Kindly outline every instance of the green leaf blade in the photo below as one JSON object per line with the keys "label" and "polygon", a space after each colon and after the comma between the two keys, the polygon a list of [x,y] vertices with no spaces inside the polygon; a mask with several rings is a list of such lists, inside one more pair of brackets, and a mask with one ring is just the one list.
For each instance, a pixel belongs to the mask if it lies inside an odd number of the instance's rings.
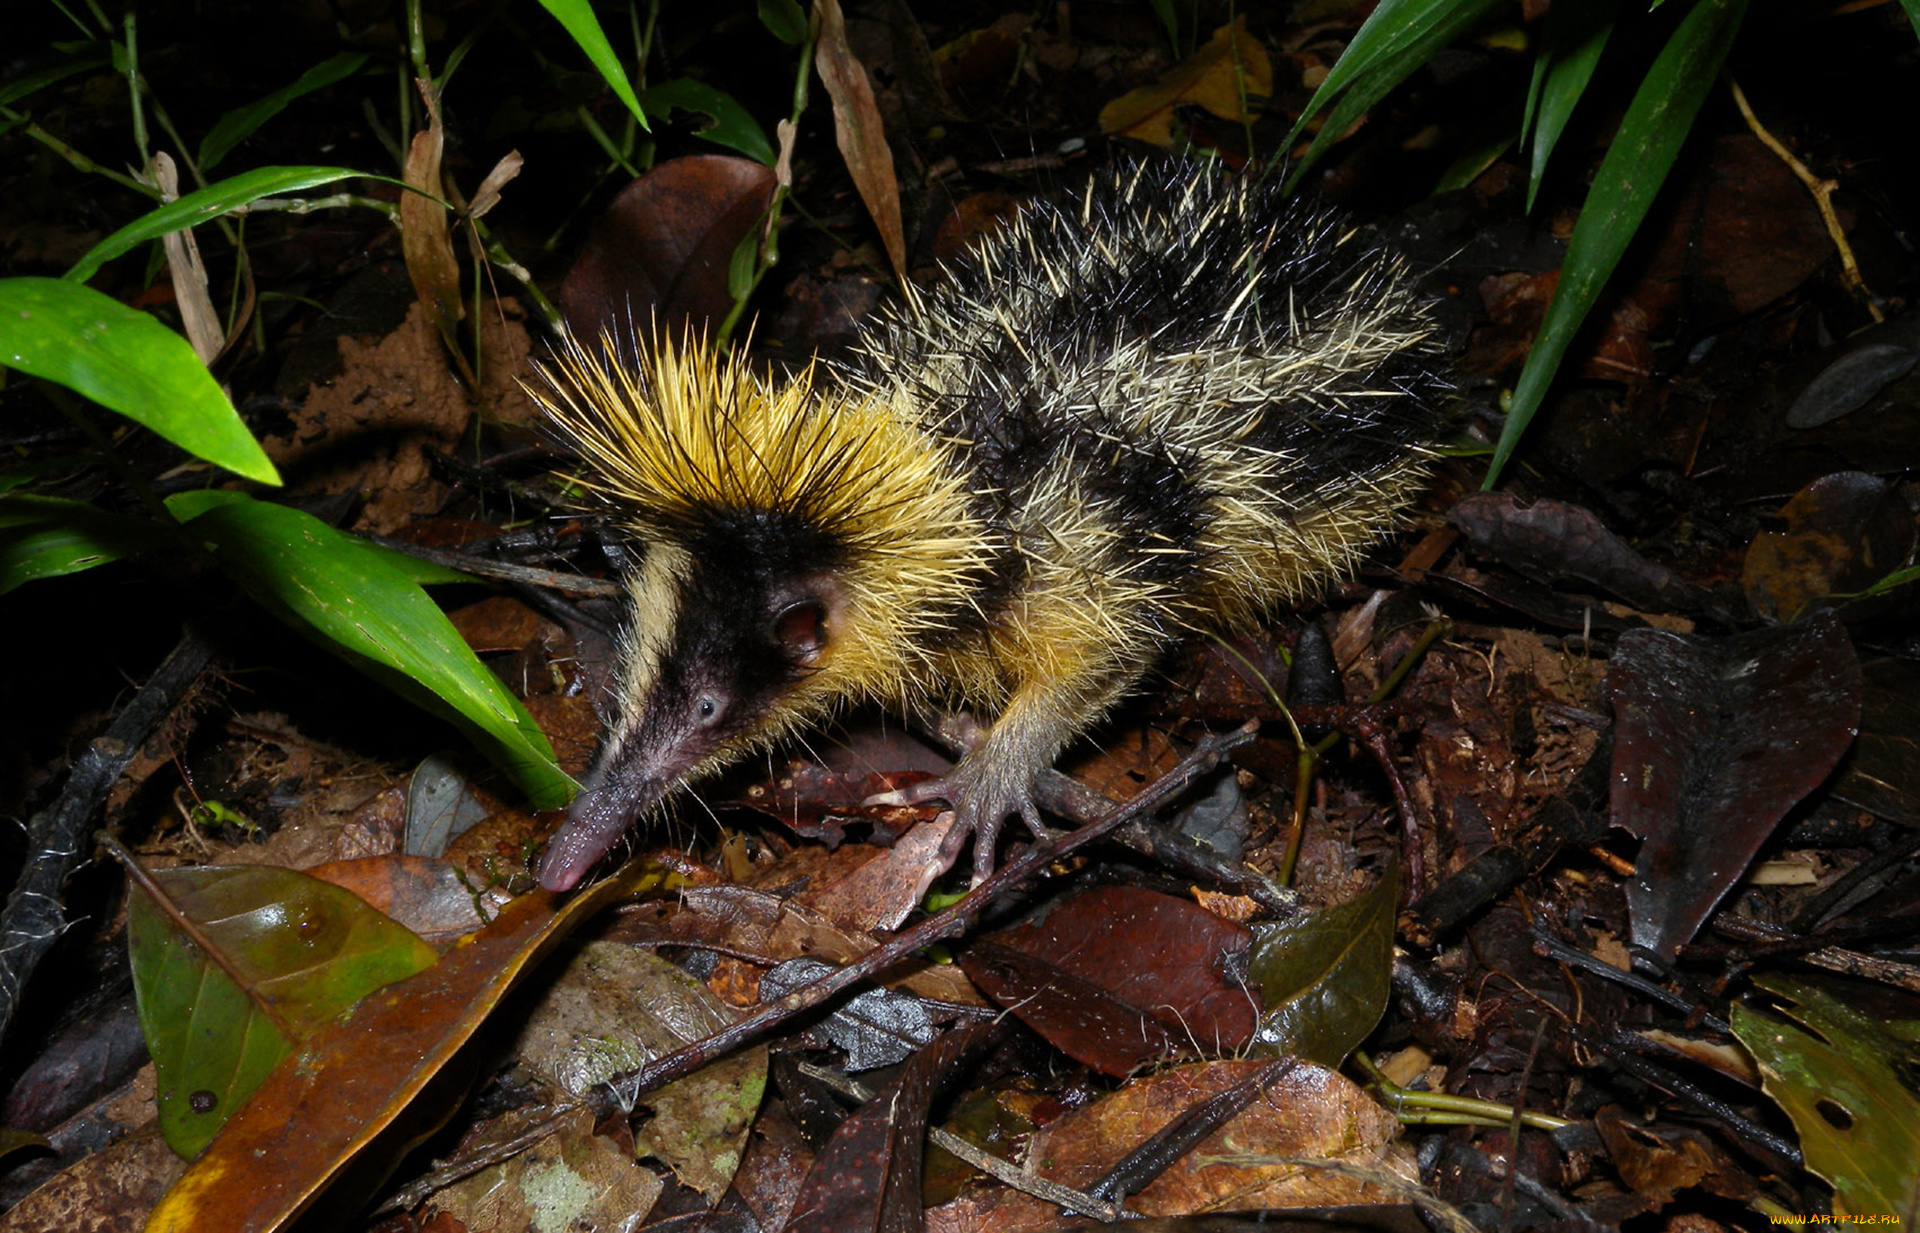
{"label": "green leaf blade", "polygon": [[1254,1047],[1263,1054],[1302,1056],[1335,1068],[1374,1029],[1385,1009],[1389,992],[1398,877],[1392,873],[1354,900],[1282,922],[1255,925],[1249,976],[1262,992],[1263,1009]]}
{"label": "green leaf blade", "polygon": [[646,112],[633,91],[625,69],[606,36],[588,0],[540,0],[541,5],[558,21],[583,52],[608,85],[636,118],[643,131],[649,128]]}
{"label": "green leaf blade", "polygon": [[736,151],[766,166],[773,166],[777,155],[761,127],[744,107],[730,95],[704,83],[690,78],[679,78],[648,89],[641,97],[643,107],[656,115],[675,107],[709,117],[709,122],[696,131],[704,139]]}
{"label": "green leaf blade", "polygon": [[1618,0],[1592,0],[1588,3],[1556,6],[1548,12],[1543,36],[1544,46],[1536,69],[1537,111],[1533,110],[1534,98],[1530,95],[1528,132],[1531,145],[1531,160],[1527,207],[1530,214],[1552,152],[1579,100],[1583,96],[1611,34],[1618,8]]}
{"label": "green leaf blade", "polygon": [[294,82],[259,99],[222,115],[202,140],[198,153],[198,163],[202,173],[209,173],[235,147],[297,99],[333,84],[358,72],[368,59],[368,53],[350,52],[334,56],[309,69]]}
{"label": "green leaf blade", "polygon": [[0,279],[0,364],[58,383],[142,424],[192,454],[251,480],[277,485],[281,482],[274,466],[188,343],[155,319],[80,284],[49,278]]}
{"label": "green leaf blade", "polygon": [[106,262],[139,245],[223,215],[263,198],[356,178],[388,179],[345,168],[318,166],[265,167],[233,176],[159,207],[101,240],[63,276],[69,281],[86,282]]}
{"label": "green leaf blade", "polygon": [[1912,1022],[1890,1022],[1861,1013],[1824,990],[1784,976],[1758,977],[1754,984],[1790,1002],[1782,1011],[1794,1022],[1782,1022],[1742,1005],[1734,1006],[1731,1024],[1735,1036],[1759,1063],[1765,1091],[1789,1114],[1798,1132],[1808,1168],[1833,1185],[1835,1215],[1891,1217],[1905,1228],[1920,1218],[1920,1103],[1911,1081],[1920,1060]]}
{"label": "green leaf blade", "polygon": [[456,724],[508,773],[539,808],[558,807],[577,789],[555,762],[550,744],[522,705],[472,651],[418,583],[420,564],[341,532],[300,511],[243,497],[218,503],[168,501],[178,516],[191,517],[188,527],[247,591],[274,613],[382,683]]}
{"label": "green leaf blade", "polygon": [[1282,146],[1289,149],[1305,125],[1324,107],[1332,106],[1317,135],[1286,178],[1289,189],[1298,184],[1320,157],[1348,128],[1438,51],[1455,40],[1501,4],[1501,0],[1391,0],[1380,5],[1361,28],[1314,95]]}
{"label": "green leaf blade", "polygon": [[1571,239],[1558,286],[1514,392],[1508,417],[1482,487],[1492,490],[1604,284],[1612,274],[1662,186],[1721,67],[1744,18],[1748,0],[1697,0],[1662,50],[1642,82],[1599,169]]}
{"label": "green leaf blade", "polygon": [[165,543],[169,536],[146,520],[109,513],[83,502],[23,493],[0,495],[0,596],[28,582],[80,572]]}

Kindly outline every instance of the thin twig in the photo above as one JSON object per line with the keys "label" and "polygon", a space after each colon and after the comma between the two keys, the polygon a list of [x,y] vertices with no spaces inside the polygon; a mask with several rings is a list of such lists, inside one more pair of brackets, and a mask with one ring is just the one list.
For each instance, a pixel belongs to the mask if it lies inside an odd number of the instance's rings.
{"label": "thin twig", "polygon": [[1736,80],[1728,73],[1726,78],[1736,105],[1749,127],[1760,141],[1787,165],[1812,194],[1831,239],[1841,258],[1843,282],[1854,295],[1862,301],[1877,324],[1885,319],[1874,295],[1865,284],[1850,246],[1830,200],[1838,185],[1835,180],[1819,178],[1760,122]]}
{"label": "thin twig", "polygon": [[925,947],[963,932],[985,906],[1057,861],[1130,820],[1154,811],[1183,791],[1228,752],[1253,739],[1258,726],[1251,723],[1229,733],[1204,739],[1189,755],[1147,789],[1094,824],[1034,844],[1024,854],[975,887],[956,904],[886,942],[856,961],[767,1005],[733,1025],[626,1074],[613,1076],[606,1085],[628,1106],[641,1095],[733,1051],[795,1015],[812,1008],[847,987],[871,977]]}

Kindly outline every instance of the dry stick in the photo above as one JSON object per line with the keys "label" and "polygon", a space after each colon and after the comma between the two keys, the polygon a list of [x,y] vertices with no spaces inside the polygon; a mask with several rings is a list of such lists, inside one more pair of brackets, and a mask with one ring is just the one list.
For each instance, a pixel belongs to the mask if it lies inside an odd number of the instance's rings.
{"label": "dry stick", "polygon": [[1298,1058],[1288,1057],[1271,1060],[1238,1084],[1191,1106],[1124,1157],[1088,1189],[1093,1197],[1118,1204],[1130,1193],[1143,1189],[1266,1091],[1302,1064]]}
{"label": "dry stick", "polygon": [[[1276,915],[1286,915],[1298,910],[1297,896],[1242,863],[1228,859],[1203,842],[1162,823],[1136,817],[1114,829],[1112,840],[1180,873],[1245,896]],[[1044,810],[1081,826],[1101,819],[1114,807],[1115,801],[1058,770],[1047,769],[1038,776],[1034,791],[1035,800]],[[964,712],[946,712],[924,728],[926,734],[955,754],[969,753],[981,740],[985,732],[976,719]]]}
{"label": "dry stick", "polygon": [[1726,79],[1738,108],[1749,127],[1760,141],[1787,165],[1811,192],[1842,262],[1844,283],[1865,305],[1876,323],[1884,322],[1885,318],[1872,292],[1867,288],[1831,202],[1832,193],[1838,188],[1837,181],[1820,179],[1761,124],[1737,82],[1728,74]]}
{"label": "dry stick", "polygon": [[0,1032],[3,1036],[29,976],[66,927],[60,893],[69,874],[81,861],[81,843],[91,820],[152,729],[179,703],[212,661],[213,647],[190,629],[119,716],[73,761],[68,780],[54,804],[31,819],[27,826],[29,854],[0,918]]}
{"label": "dry stick", "polygon": [[781,998],[727,1028],[632,1071],[611,1077],[606,1083],[629,1109],[639,1096],[740,1047],[794,1015],[814,1007],[850,985],[872,977],[920,949],[962,932],[982,908],[1047,866],[1127,822],[1160,807],[1213,767],[1224,754],[1254,739],[1258,724],[1250,723],[1228,733],[1204,739],[1172,769],[1132,800],[1109,811],[1104,817],[1065,835],[1035,843],[1028,851],[970,891],[961,901],[873,950],[859,960]]}
{"label": "dry stick", "polygon": [[1774,1157],[1766,1163],[1775,1168],[1799,1168],[1804,1163],[1799,1147],[1741,1114],[1730,1105],[1676,1074],[1636,1056],[1625,1033],[1616,1028],[1585,1028],[1569,1023],[1568,1029],[1575,1042],[1605,1056],[1627,1073],[1694,1106],[1709,1116],[1718,1119],[1750,1149]]}

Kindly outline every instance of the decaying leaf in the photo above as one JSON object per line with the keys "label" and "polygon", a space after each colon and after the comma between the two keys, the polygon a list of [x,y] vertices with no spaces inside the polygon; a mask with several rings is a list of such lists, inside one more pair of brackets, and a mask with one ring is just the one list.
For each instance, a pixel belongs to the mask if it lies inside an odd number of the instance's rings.
{"label": "decaying leaf", "polygon": [[1737,880],[1787,811],[1828,776],[1853,739],[1860,713],[1861,673],[1851,645],[1838,622],[1827,615],[1810,623],[1722,638],[1695,637],[1637,630],[1620,638],[1608,678],[1617,720],[1613,765],[1612,822],[1644,840],[1628,893],[1632,943],[1662,956],[1673,957]]}

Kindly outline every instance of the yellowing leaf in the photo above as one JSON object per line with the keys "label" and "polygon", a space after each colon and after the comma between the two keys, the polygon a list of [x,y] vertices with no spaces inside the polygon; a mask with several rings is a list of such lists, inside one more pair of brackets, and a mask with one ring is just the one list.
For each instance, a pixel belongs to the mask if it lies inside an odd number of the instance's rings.
{"label": "yellowing leaf", "polygon": [[1244,15],[1216,31],[1210,41],[1151,85],[1136,89],[1105,105],[1100,116],[1100,129],[1109,135],[1124,136],[1162,146],[1172,145],[1173,107],[1183,104],[1198,106],[1219,117],[1237,123],[1251,120],[1250,101],[1267,99],[1272,93],[1272,69],[1264,46],[1247,31]]}

